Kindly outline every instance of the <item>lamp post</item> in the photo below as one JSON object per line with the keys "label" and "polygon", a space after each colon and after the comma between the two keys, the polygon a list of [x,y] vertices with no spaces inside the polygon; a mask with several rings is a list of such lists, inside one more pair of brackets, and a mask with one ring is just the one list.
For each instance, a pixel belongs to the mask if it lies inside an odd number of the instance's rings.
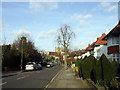
{"label": "lamp post", "polygon": [[22,69],[23,63],[23,40],[22,38],[22,43],[21,54],[21,73],[22,71],[23,67]]}

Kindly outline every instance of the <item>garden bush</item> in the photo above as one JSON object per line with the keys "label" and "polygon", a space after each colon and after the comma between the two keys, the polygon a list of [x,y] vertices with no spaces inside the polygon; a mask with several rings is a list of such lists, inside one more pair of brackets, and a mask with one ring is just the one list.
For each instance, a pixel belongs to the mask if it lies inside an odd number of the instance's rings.
{"label": "garden bush", "polygon": [[102,80],[102,85],[103,87],[103,82],[104,80],[104,85],[108,85],[111,80],[115,77],[115,72],[113,68],[111,63],[110,62],[106,57],[104,54],[103,54],[97,62],[96,65],[96,77],[99,85],[99,81],[100,83]]}
{"label": "garden bush", "polygon": [[79,63],[79,67],[78,65],[79,71],[79,76],[80,78],[83,77],[82,69],[82,65],[83,59],[81,59]]}
{"label": "garden bush", "polygon": [[[84,78],[90,79],[91,78],[91,72],[92,72],[92,74],[94,74],[94,76],[95,76],[95,64],[96,64],[96,59],[94,58],[94,56],[90,55],[89,57],[87,57],[82,61],[82,63],[81,63],[82,65],[81,66],[82,66],[82,73]],[[95,77],[94,78],[95,78]]]}
{"label": "garden bush", "polygon": [[117,70],[119,66],[119,63],[118,62],[114,60],[114,61],[111,62],[111,63],[116,75],[117,75],[118,71]]}

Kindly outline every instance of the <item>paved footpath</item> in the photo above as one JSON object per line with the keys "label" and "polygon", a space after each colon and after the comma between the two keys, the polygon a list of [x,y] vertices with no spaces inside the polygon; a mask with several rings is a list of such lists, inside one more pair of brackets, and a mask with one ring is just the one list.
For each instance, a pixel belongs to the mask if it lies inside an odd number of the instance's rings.
{"label": "paved footpath", "polygon": [[86,89],[86,88],[90,90],[94,90],[92,89],[96,90],[96,89],[92,87],[88,84],[87,83],[85,80],[83,80],[80,78],[76,76],[75,75],[74,71],[70,68],[66,69],[68,70],[63,69],[59,72],[57,76],[54,76],[56,77],[51,80],[51,82],[45,87],[49,89],[50,88],[71,88],[82,89]]}

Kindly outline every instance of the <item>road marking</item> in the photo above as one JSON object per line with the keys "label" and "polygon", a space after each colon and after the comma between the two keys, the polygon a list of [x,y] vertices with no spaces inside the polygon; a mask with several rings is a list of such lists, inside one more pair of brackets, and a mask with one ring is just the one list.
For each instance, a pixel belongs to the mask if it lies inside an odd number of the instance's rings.
{"label": "road marking", "polygon": [[18,72],[14,73],[4,74],[2,76],[10,75],[17,74],[21,73],[22,72]]}
{"label": "road marking", "polygon": [[3,85],[7,83],[8,82],[3,82],[5,83],[1,83],[0,85]]}
{"label": "road marking", "polygon": [[25,78],[30,76],[31,75],[27,75],[19,78],[16,79],[19,80]]}
{"label": "road marking", "polygon": [[51,84],[56,77],[57,77],[60,72],[62,72],[63,68],[51,79],[51,81],[45,86],[44,90],[46,90],[50,84],[50,82]]}

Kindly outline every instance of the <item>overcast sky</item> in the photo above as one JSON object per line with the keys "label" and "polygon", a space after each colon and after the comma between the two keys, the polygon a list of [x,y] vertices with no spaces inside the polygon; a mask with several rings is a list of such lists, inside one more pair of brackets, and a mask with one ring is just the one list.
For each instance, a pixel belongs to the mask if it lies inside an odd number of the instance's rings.
{"label": "overcast sky", "polygon": [[97,39],[96,38],[101,36],[103,32],[107,34],[118,22],[118,3],[116,2],[58,2],[31,2],[5,2],[3,3],[2,4],[2,13],[3,35],[5,35],[7,44],[11,44],[16,40],[18,36],[24,33],[28,34],[32,39],[35,44],[36,47],[40,50],[50,51],[54,51],[54,47],[57,46],[56,39],[56,33],[59,28],[63,25],[66,24],[70,26],[73,32],[75,32],[76,36],[73,40],[72,44],[72,48],[75,49],[82,49],[86,48],[88,44],[93,42]]}

